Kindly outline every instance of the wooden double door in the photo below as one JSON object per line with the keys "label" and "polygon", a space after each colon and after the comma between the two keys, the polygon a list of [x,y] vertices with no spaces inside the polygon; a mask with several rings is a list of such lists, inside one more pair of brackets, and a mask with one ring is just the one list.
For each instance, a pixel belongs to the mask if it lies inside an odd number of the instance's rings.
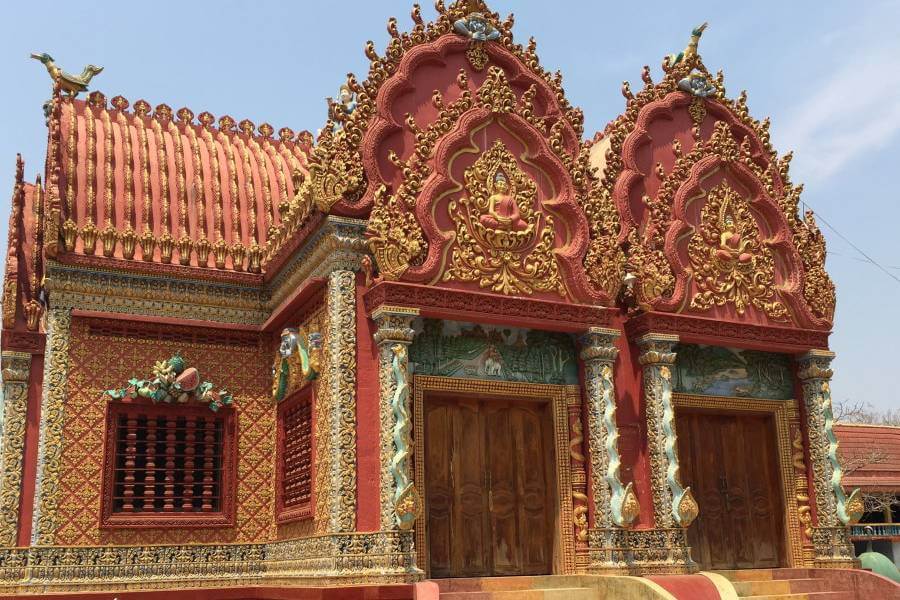
{"label": "wooden double door", "polygon": [[553,441],[549,403],[439,397],[428,397],[425,402],[425,457],[426,533],[431,577],[458,577],[549,574],[552,570],[554,529],[556,505]]}
{"label": "wooden double door", "polygon": [[705,570],[718,569],[773,568],[782,566],[784,557],[783,505],[778,465],[778,452],[773,418],[768,416],[737,414],[712,414],[678,409],[675,414],[682,482],[691,487],[700,508],[700,515],[687,532],[694,560]]}

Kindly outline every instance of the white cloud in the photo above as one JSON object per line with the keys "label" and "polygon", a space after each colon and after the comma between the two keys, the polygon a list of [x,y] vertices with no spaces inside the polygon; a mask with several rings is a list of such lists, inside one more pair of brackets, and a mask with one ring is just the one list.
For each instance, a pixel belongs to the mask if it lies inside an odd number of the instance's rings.
{"label": "white cloud", "polygon": [[[827,35],[819,46],[817,54],[829,66],[826,77],[810,82],[797,82],[799,103],[787,108],[780,119],[784,125],[778,136],[778,147],[795,149],[797,157],[794,167],[795,179],[812,183],[821,183],[839,171],[846,164],[863,153],[877,150],[887,144],[900,133],[900,78],[896,78],[896,67],[900,49],[900,37],[880,35],[880,30],[890,26],[884,21],[885,15],[870,14],[864,23],[853,32],[845,31]],[[834,47],[837,39],[842,39],[841,47]]]}

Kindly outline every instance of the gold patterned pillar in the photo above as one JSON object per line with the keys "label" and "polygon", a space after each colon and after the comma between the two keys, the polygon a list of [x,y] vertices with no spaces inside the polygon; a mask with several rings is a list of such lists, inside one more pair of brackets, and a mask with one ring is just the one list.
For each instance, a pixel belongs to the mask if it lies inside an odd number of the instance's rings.
{"label": "gold patterned pillar", "polygon": [[62,436],[68,375],[71,314],[68,308],[50,308],[47,313],[45,358],[43,379],[37,469],[32,529],[32,545],[53,545],[56,536],[58,491],[63,443]]}
{"label": "gold patterned pillar", "polygon": [[698,515],[699,509],[689,488],[682,487],[679,472],[679,462],[673,398],[673,373],[676,357],[674,347],[678,340],[677,335],[649,333],[636,340],[640,350],[639,363],[642,368],[642,383],[646,417],[651,489],[653,501],[656,539],[666,546],[666,556],[656,558],[667,564],[680,565],[690,571],[696,566],[690,557],[687,541],[686,529]]}
{"label": "gold patterned pillar", "polygon": [[815,494],[816,525],[813,529],[813,542],[816,566],[853,566],[855,559],[847,525],[861,514],[862,508],[858,490],[847,498],[841,485],[842,471],[837,455],[837,442],[834,432],[830,383],[833,373],[830,367],[835,353],[824,350],[812,350],[799,358],[798,377],[802,383],[808,443],[808,454],[813,476],[813,486]]}
{"label": "gold patterned pillar", "polygon": [[419,313],[418,309],[395,306],[381,306],[373,312],[372,317],[377,326],[374,338],[378,348],[380,392],[379,406],[380,424],[380,514],[381,530],[411,530],[421,508],[421,499],[412,482],[410,460],[413,450],[411,434],[412,429],[408,356],[408,347],[413,342],[414,332],[411,326],[413,320]]}
{"label": "gold patterned pillar", "polygon": [[20,498],[23,472],[23,458],[31,355],[27,353],[8,351],[2,353],[2,386],[3,400],[2,433],[0,433],[0,546],[15,546],[17,539]]}
{"label": "gold patterned pillar", "polygon": [[353,532],[356,525],[357,485],[356,462],[356,382],[357,376],[356,299],[355,272],[348,270],[337,270],[329,274],[327,285],[327,341],[330,372],[328,376],[328,431],[324,433],[330,437],[330,455],[327,460],[329,494],[321,499],[328,504],[328,529],[332,532]]}
{"label": "gold patterned pillar", "polygon": [[621,463],[618,448],[619,435],[616,420],[616,398],[614,384],[614,364],[619,352],[614,344],[619,335],[619,330],[596,327],[588,330],[581,340],[582,346],[581,355],[584,365],[585,390],[588,413],[588,445],[590,457],[590,485],[594,520],[590,538],[590,564],[593,569],[621,568],[626,557],[618,550],[622,545],[617,528],[628,528],[641,511],[631,483],[623,485],[619,476]]}

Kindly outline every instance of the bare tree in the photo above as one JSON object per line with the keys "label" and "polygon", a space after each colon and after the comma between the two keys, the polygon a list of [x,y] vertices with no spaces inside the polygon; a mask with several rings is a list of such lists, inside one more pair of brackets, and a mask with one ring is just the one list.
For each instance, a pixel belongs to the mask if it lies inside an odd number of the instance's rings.
{"label": "bare tree", "polygon": [[896,426],[900,426],[900,408],[881,410],[874,407],[869,402],[855,401],[847,400],[834,402],[832,409],[835,422],[841,423],[862,424]]}

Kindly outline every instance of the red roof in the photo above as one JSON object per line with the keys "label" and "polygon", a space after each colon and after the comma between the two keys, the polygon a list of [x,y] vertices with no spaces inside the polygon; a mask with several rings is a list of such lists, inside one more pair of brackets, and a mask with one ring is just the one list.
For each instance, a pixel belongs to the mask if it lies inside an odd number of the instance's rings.
{"label": "red roof", "polygon": [[[834,430],[839,442],[839,454],[846,463],[863,463],[860,467],[845,475],[842,482],[846,488],[858,487],[871,490],[900,490],[900,427],[888,426],[846,424],[836,424]],[[879,457],[874,461],[869,460],[872,455]]]}
{"label": "red roof", "polygon": [[[257,127],[247,119],[238,123],[229,116],[220,117],[217,128],[212,114],[201,113],[197,124],[190,109],[179,109],[176,114],[163,103],[150,112],[150,105],[142,100],[135,103],[130,112],[125,98],[114,97],[111,109],[102,95],[94,92],[87,101],[60,98],[59,128],[51,127],[51,138],[58,131],[59,158],[55,168],[59,176],[61,224],[70,219],[77,225],[79,233],[73,252],[117,259],[131,258],[201,267],[214,267],[216,260],[211,251],[200,258],[196,242],[204,238],[212,248],[221,239],[228,248],[226,262],[219,268],[234,269],[232,248],[239,242],[247,252],[253,246],[264,248],[273,227],[278,225],[283,206],[294,197],[294,172],[306,174],[307,152],[312,138],[305,132],[293,140],[294,132],[286,128],[279,131],[279,139],[273,138],[274,129],[266,123]],[[139,238],[149,229],[157,239],[150,256],[144,258]],[[137,238],[132,256],[127,256],[122,236],[129,229]],[[113,227],[117,235],[112,250],[104,247],[102,233]],[[84,227],[97,228],[95,247],[85,247]],[[178,243],[187,237],[194,243],[185,246],[188,256],[183,262]],[[172,240],[168,256],[162,255],[162,239]],[[235,270],[252,269],[247,254]]]}

